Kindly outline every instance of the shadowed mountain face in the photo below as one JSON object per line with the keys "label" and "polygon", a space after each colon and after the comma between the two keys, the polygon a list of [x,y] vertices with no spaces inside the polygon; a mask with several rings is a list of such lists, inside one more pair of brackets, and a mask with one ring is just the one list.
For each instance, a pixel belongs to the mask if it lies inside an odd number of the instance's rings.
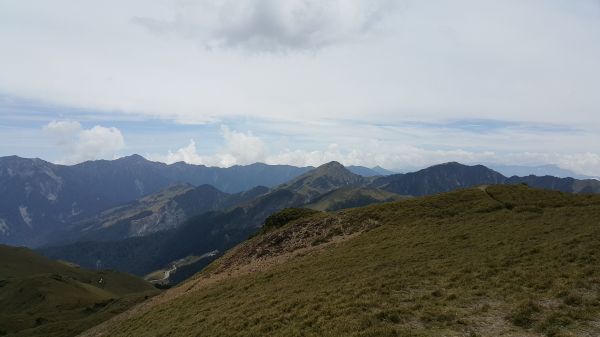
{"label": "shadowed mountain face", "polygon": [[283,183],[309,170],[292,166],[256,164],[226,168],[209,167],[179,163],[171,165],[149,161],[138,155],[134,155],[111,161],[102,160],[87,162],[71,166],[55,165],[39,159],[26,159],[14,156],[0,158],[0,242],[21,245],[36,246],[47,243],[52,233],[62,230],[70,223],[81,221],[109,208],[138,199],[161,190],[172,184],[185,183],[195,185],[210,184],[220,190],[229,193],[235,193],[262,185],[270,187]]}
{"label": "shadowed mountain face", "polygon": [[106,210],[95,216],[72,224],[64,231],[57,234],[54,241],[60,244],[78,241],[96,241],[119,240],[131,237],[143,236],[158,232],[177,228],[191,217],[211,211],[224,210],[252,200],[269,191],[267,187],[262,186],[256,187],[248,191],[234,194],[222,192],[210,185],[203,185],[196,187],[187,184],[185,185],[175,185],[131,203]]}
{"label": "shadowed mountain face", "polygon": [[[192,255],[201,255],[216,250],[223,252],[245,239],[260,228],[266,218],[273,213],[288,207],[298,207],[308,203],[312,200],[342,187],[359,186],[369,181],[364,178],[352,173],[337,162],[332,162],[315,169],[285,184],[281,185],[266,193],[254,196],[254,198],[240,202],[237,206],[224,211],[210,212],[191,218],[177,228],[145,236],[110,242],[80,242],[64,246],[46,248],[39,250],[45,255],[74,262],[83,266],[92,266],[100,259],[106,267],[143,275],[163,267],[173,261]],[[204,263],[209,263],[208,258]]]}
{"label": "shadowed mountain face", "polygon": [[160,231],[174,228],[192,216],[205,212],[219,209],[229,195],[209,185],[202,185],[196,188],[189,185],[175,185],[131,203],[104,211],[98,215],[73,224],[71,232],[77,240],[116,240],[136,236],[142,236]]}
{"label": "shadowed mountain face", "polygon": [[519,177],[515,176],[508,178],[497,172],[481,165],[469,166],[453,162],[434,166],[412,173],[392,175],[375,179],[371,186],[402,195],[420,196],[446,192],[458,189],[481,185],[506,184],[517,184],[524,183],[537,188],[573,193],[600,193],[600,181],[592,179],[580,180],[569,178],[560,178],[549,176],[540,177],[536,176]]}
{"label": "shadowed mountain face", "polygon": [[445,192],[473,186],[489,184],[501,184],[507,179],[499,173],[480,165],[474,166],[463,165],[458,163],[453,162],[434,166],[412,173],[392,175],[375,180],[372,186],[403,195],[408,195],[419,196]]}
{"label": "shadowed mountain face", "polygon": [[[71,166],[56,165],[37,159],[25,159],[13,156],[0,158],[0,242],[16,245],[38,246],[78,239],[79,235],[71,236],[73,227],[82,227],[86,233],[94,233],[99,226],[109,228],[96,237],[92,235],[87,238],[113,239],[146,234],[175,227],[191,216],[207,211],[225,209],[251,200],[258,195],[266,193],[266,189],[281,184],[278,188],[294,192],[295,205],[304,205],[322,194],[341,187],[368,187],[382,189],[396,194],[417,196],[439,193],[477,185],[526,183],[535,187],[579,193],[600,193],[600,183],[595,180],[578,180],[570,178],[540,177],[533,176],[508,178],[483,166],[468,166],[455,163],[442,164],[412,173],[366,178],[351,172],[336,162],[328,163],[308,173],[309,168],[259,164],[226,168],[216,168],[178,163],[171,165],[147,161],[140,156],[134,155],[111,161],[93,161]],[[184,183],[196,185],[209,184],[229,195],[220,195],[207,187],[187,191],[158,200],[142,198],[161,191],[170,185]],[[229,194],[259,185],[267,186],[250,192]],[[151,208],[151,213],[144,212]]]}

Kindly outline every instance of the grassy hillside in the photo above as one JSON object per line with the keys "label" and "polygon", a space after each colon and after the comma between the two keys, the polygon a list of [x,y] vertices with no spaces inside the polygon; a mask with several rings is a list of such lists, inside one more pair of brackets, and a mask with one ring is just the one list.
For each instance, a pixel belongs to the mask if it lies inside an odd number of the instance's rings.
{"label": "grassy hillside", "polygon": [[89,331],[90,336],[443,336],[599,336],[600,330],[600,196],[577,195],[530,189],[524,186],[490,186],[327,214],[317,213],[257,236],[236,247],[191,280]]}
{"label": "grassy hillside", "polygon": [[126,274],[109,271],[91,271],[80,269],[68,264],[55,261],[42,257],[27,249],[4,246],[0,245],[0,335],[29,336],[72,336],[117,314],[157,293],[151,285],[135,277]]}
{"label": "grassy hillside", "polygon": [[348,208],[365,206],[367,205],[386,202],[397,201],[405,198],[390,192],[374,188],[343,187],[325,194],[317,198],[307,205],[305,207],[321,211],[334,211]]}

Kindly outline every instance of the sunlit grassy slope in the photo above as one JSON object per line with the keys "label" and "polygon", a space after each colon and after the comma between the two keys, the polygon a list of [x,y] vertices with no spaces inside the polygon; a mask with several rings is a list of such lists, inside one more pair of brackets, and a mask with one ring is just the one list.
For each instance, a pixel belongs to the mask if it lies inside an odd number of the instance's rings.
{"label": "sunlit grassy slope", "polygon": [[93,334],[108,336],[458,336],[600,336],[600,196],[575,195],[530,189],[525,186],[490,186],[350,210],[328,215],[316,214],[255,237],[231,251],[194,279],[160,296],[161,300],[143,310],[138,310],[93,330]]}
{"label": "sunlit grassy slope", "polygon": [[122,273],[107,271],[89,271],[42,257],[27,249],[4,246],[0,245],[0,335],[21,336],[72,336],[117,314],[158,292],[151,285],[136,277]]}

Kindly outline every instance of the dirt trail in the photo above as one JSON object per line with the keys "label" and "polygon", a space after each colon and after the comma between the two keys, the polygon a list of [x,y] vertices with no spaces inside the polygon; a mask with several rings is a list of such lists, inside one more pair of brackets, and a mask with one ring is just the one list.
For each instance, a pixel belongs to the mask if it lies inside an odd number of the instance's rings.
{"label": "dirt trail", "polygon": [[155,283],[159,283],[165,281],[169,279],[171,273],[176,271],[177,270],[177,266],[174,264],[171,269],[164,271],[164,275],[162,279],[154,281]]}

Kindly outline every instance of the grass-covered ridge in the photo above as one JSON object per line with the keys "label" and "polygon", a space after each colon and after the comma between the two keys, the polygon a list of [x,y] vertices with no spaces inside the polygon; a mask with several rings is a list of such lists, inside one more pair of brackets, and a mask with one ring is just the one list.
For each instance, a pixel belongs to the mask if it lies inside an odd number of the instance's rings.
{"label": "grass-covered ridge", "polygon": [[0,245],[0,335],[21,336],[73,336],[99,323],[156,294],[157,290],[149,284],[138,278],[127,274],[109,271],[91,271],[78,268],[68,264],[51,260],[36,254],[30,250]]}
{"label": "grass-covered ridge", "polygon": [[381,189],[362,187],[364,188],[350,187],[343,187],[327,193],[313,200],[305,207],[323,211],[333,211],[350,208],[366,206],[372,204],[395,201],[401,200],[407,198]]}
{"label": "grass-covered ridge", "polygon": [[525,186],[490,186],[356,209],[294,221],[274,231],[255,237],[235,248],[194,279],[160,296],[152,303],[90,331],[91,335],[118,336],[142,335],[147,336],[542,336],[599,336],[600,331],[600,197],[529,189]]}

